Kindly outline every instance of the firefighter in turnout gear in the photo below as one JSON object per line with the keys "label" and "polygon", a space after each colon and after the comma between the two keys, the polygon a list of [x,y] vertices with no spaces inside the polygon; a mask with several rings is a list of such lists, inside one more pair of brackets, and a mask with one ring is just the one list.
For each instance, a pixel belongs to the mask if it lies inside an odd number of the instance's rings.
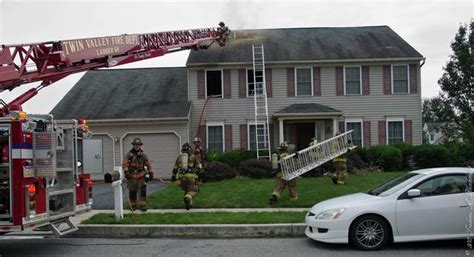
{"label": "firefighter in turnout gear", "polygon": [[334,184],[338,184],[341,185],[345,184],[345,175],[347,171],[347,159],[344,154],[340,156],[333,159],[333,163],[335,171],[335,172],[331,178]]}
{"label": "firefighter in turnout gear", "polygon": [[[123,159],[122,167],[124,172],[125,177],[128,182],[129,195],[132,209],[136,209],[137,208],[143,211],[147,211],[146,200],[146,183],[153,178],[152,166],[151,165],[147,155],[143,151],[141,147],[143,144],[140,138],[135,138],[132,142],[133,148],[127,153]],[[137,199],[137,194],[139,191],[139,199]]]}
{"label": "firefighter in turnout gear", "polygon": [[194,146],[193,154],[198,162],[202,165],[204,164],[205,158],[205,153],[201,143],[201,139],[198,137],[196,137],[193,142]]}
{"label": "firefighter in turnout gear", "polygon": [[289,194],[289,200],[298,200],[296,186],[296,178],[289,181],[283,180],[283,173],[280,167],[279,162],[281,159],[289,155],[288,152],[288,143],[284,142],[280,144],[279,151],[279,156],[275,152],[272,156],[272,168],[276,175],[276,185],[274,191],[270,197],[269,202],[271,205],[275,204],[280,197],[281,192],[288,186]]}
{"label": "firefighter in turnout gear", "polygon": [[197,159],[192,153],[192,148],[189,143],[185,143],[182,147],[181,152],[176,161],[173,171],[172,178],[172,182],[176,181],[178,186],[183,190],[185,195],[183,200],[185,205],[186,210],[189,210],[191,208],[193,199],[197,194],[199,190],[199,176],[202,171],[202,166]]}

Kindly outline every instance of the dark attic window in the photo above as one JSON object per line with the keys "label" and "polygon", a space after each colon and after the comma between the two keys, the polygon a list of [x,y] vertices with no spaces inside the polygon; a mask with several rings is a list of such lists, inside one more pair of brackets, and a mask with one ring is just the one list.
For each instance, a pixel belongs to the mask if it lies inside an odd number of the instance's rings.
{"label": "dark attic window", "polygon": [[222,71],[220,70],[210,70],[206,71],[206,90],[207,96],[222,96],[222,89],[223,85],[222,80]]}

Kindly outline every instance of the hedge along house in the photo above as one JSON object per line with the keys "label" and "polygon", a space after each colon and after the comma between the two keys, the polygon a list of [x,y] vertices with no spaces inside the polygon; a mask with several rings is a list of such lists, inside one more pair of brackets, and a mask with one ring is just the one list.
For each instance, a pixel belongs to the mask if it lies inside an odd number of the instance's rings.
{"label": "hedge along house", "polygon": [[[255,149],[255,130],[254,101],[251,94],[253,87],[252,45],[263,45],[265,49],[266,80],[269,114],[271,118],[270,131],[273,148],[285,140],[299,149],[306,148],[311,137],[316,136],[319,141],[332,137],[337,131],[354,130],[353,137],[357,145],[366,147],[379,144],[389,144],[400,141],[412,144],[422,144],[420,62],[424,61],[424,57],[387,26],[324,28],[301,28],[234,31],[223,49],[214,47],[206,51],[191,52],[187,62],[188,74],[188,96],[192,106],[192,133],[198,131],[209,151],[224,151],[234,148]],[[217,95],[207,103],[201,125],[198,119],[207,99],[211,95]]]}
{"label": "hedge along house", "polygon": [[190,109],[192,105],[188,102],[187,89],[187,72],[185,67],[180,68],[124,69],[90,71],[86,73],[51,112],[56,119],[86,119],[94,134],[91,140],[87,140],[83,149],[88,153],[85,157],[85,168],[91,172],[95,180],[102,180],[104,172],[113,170],[113,166],[120,166],[124,154],[132,148],[131,141],[136,137],[140,137],[144,143],[143,148],[150,158],[155,173],[166,178],[171,176],[171,172],[175,160],[180,151],[181,144],[189,141]]}

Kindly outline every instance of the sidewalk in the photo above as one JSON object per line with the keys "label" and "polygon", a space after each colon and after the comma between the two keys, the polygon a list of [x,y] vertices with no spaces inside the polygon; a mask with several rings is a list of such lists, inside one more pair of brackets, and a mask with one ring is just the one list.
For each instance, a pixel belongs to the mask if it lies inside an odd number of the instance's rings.
{"label": "sidewalk", "polygon": [[[108,213],[113,214],[114,210],[93,210],[71,218],[74,223],[78,225],[79,230],[70,235],[74,237],[105,237],[109,238],[114,237],[180,237],[184,238],[195,237],[219,238],[254,237],[298,237],[303,236],[306,225],[304,223],[292,224],[199,224],[179,225],[175,224],[159,225],[82,225],[81,222],[99,213]],[[183,209],[150,209],[146,213],[175,213],[198,212],[278,212],[291,211],[304,212],[309,208],[228,208],[226,209],[192,209],[188,211]],[[130,210],[125,210],[125,214],[131,213]],[[137,213],[143,213],[138,210]]]}

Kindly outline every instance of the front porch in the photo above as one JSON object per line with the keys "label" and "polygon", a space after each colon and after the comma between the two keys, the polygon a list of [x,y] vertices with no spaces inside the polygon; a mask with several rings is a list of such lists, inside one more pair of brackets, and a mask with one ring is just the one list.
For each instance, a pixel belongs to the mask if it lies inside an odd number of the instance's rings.
{"label": "front porch", "polygon": [[303,149],[309,146],[311,138],[315,137],[320,142],[333,137],[338,131],[338,120],[340,120],[343,114],[342,112],[323,105],[312,103],[307,104],[294,104],[281,110],[281,111],[274,113],[273,117],[275,118],[278,123],[279,139],[278,144],[285,141],[289,144],[290,149],[299,150]]}

